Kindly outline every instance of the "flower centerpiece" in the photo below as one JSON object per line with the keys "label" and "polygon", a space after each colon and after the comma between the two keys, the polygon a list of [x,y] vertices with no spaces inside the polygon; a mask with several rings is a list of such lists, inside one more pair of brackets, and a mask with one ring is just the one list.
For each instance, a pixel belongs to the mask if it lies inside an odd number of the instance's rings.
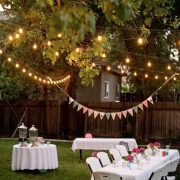
{"label": "flower centerpiece", "polygon": [[141,156],[141,158],[144,159],[145,155],[145,148],[141,148],[139,149]]}
{"label": "flower centerpiece", "polygon": [[153,145],[153,143],[149,143],[147,146],[148,148],[152,150],[152,155],[155,156],[156,154],[156,153],[160,147],[160,143],[159,142],[155,142]]}
{"label": "flower centerpiece", "polygon": [[136,163],[138,163],[139,159],[139,155],[140,151],[138,148],[133,148],[133,151],[131,153],[134,157],[134,158],[133,162]]}
{"label": "flower centerpiece", "polygon": [[127,166],[131,168],[131,165],[133,161],[134,157],[132,154],[127,155],[124,159],[127,161],[128,161]]}

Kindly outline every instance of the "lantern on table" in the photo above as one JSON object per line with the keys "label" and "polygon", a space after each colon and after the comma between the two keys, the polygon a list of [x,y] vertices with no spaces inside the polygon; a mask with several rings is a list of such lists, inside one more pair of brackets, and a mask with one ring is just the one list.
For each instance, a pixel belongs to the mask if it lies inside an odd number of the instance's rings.
{"label": "lantern on table", "polygon": [[19,142],[21,143],[20,145],[22,148],[25,144],[24,143],[27,139],[27,127],[23,125],[25,124],[23,122],[22,125],[18,127],[19,131]]}
{"label": "lantern on table", "polygon": [[38,133],[38,129],[35,128],[33,124],[32,126],[29,130],[29,140],[32,144],[31,148],[32,147],[33,147],[37,146],[36,141],[37,143]]}

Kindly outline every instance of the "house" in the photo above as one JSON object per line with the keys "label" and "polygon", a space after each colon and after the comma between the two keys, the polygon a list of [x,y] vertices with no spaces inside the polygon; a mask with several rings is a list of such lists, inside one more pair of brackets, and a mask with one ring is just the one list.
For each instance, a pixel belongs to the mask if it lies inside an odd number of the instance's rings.
{"label": "house", "polygon": [[119,102],[120,100],[121,86],[122,78],[122,74],[119,69],[111,67],[111,69],[109,70],[107,70],[106,66],[103,66],[99,76],[96,77],[94,83],[93,88],[91,85],[87,87],[85,87],[79,86],[76,91],[76,99],[79,103],[79,101],[84,102],[92,101],[107,102]]}

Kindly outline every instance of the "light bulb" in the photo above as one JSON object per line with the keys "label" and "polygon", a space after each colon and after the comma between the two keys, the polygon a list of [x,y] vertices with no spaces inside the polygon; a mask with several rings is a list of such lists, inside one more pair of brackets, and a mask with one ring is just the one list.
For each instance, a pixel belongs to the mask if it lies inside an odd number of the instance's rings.
{"label": "light bulb", "polygon": [[8,61],[11,62],[11,58],[8,58]]}
{"label": "light bulb", "polygon": [[62,35],[60,32],[58,35],[59,38],[63,36]]}
{"label": "light bulb", "polygon": [[9,40],[13,40],[13,38],[10,34],[9,39]]}
{"label": "light bulb", "polygon": [[141,45],[143,44],[143,39],[142,38],[138,38],[138,44]]}
{"label": "light bulb", "polygon": [[137,76],[137,74],[138,73],[134,72],[134,76]]}
{"label": "light bulb", "polygon": [[166,81],[168,78],[166,75],[165,77]]}
{"label": "light bulb", "polygon": [[156,74],[155,79],[158,79],[158,76]]}
{"label": "light bulb", "polygon": [[34,79],[37,79],[37,76],[34,76]]}
{"label": "light bulb", "polygon": [[95,63],[92,63],[92,66],[95,67]]}
{"label": "light bulb", "polygon": [[108,70],[112,69],[108,66],[107,69]]}
{"label": "light bulb", "polygon": [[78,48],[76,48],[76,52],[79,52],[81,50]]}
{"label": "light bulb", "polygon": [[102,36],[98,36],[98,40],[101,41],[102,40]]}
{"label": "light bulb", "polygon": [[128,58],[126,58],[126,63],[129,63],[130,61],[130,59]]}
{"label": "light bulb", "polygon": [[148,74],[145,74],[145,78],[148,78]]}
{"label": "light bulb", "polygon": [[105,52],[104,54],[103,52],[102,57],[105,58],[106,56]]}
{"label": "light bulb", "polygon": [[42,81],[41,77],[40,79],[39,77],[39,81]]}
{"label": "light bulb", "polygon": [[176,77],[172,78],[175,80],[176,80]]}
{"label": "light bulb", "polygon": [[0,48],[0,54],[2,54],[2,50]]}
{"label": "light bulb", "polygon": [[49,40],[47,43],[48,46],[51,46],[51,42]]}
{"label": "light bulb", "polygon": [[169,66],[168,64],[167,69],[170,70],[171,68],[170,64]]}
{"label": "light bulb", "polygon": [[23,68],[22,71],[24,74],[26,71],[26,69]]}
{"label": "light bulb", "polygon": [[19,28],[19,33],[23,33],[23,29],[21,28]]}
{"label": "light bulb", "polygon": [[148,62],[148,66],[151,67],[151,62]]}
{"label": "light bulb", "polygon": [[59,56],[59,52],[54,53],[57,55],[55,56]]}
{"label": "light bulb", "polygon": [[15,66],[17,67],[15,68],[19,68],[19,64],[17,62]]}
{"label": "light bulb", "polygon": [[16,37],[17,38],[19,38],[19,34],[17,32]]}
{"label": "light bulb", "polygon": [[34,49],[37,49],[37,45],[35,43],[33,46]]}
{"label": "light bulb", "polygon": [[124,72],[123,68],[121,71],[122,75]]}
{"label": "light bulb", "polygon": [[28,75],[31,76],[32,76],[32,73],[30,71]]}

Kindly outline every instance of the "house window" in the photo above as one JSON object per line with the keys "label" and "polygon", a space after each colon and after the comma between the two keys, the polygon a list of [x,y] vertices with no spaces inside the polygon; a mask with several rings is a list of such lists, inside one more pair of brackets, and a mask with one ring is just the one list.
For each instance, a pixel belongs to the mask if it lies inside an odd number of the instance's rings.
{"label": "house window", "polygon": [[105,81],[105,98],[109,98],[109,82],[107,81]]}
{"label": "house window", "polygon": [[120,85],[118,84],[116,84],[116,98],[119,98],[120,96]]}

